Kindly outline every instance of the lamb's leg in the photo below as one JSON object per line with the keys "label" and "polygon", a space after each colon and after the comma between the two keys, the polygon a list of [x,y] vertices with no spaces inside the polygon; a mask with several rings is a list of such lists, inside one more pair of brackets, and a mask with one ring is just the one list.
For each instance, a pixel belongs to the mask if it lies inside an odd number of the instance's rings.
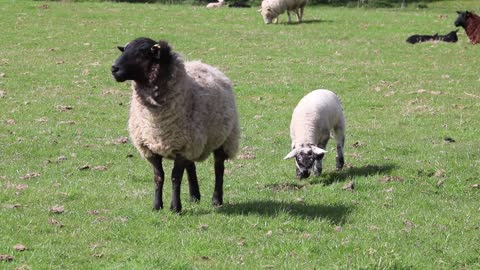
{"label": "lamb's leg", "polygon": [[198,180],[196,172],[196,167],[194,163],[195,162],[191,162],[187,165],[186,169],[188,177],[189,185],[190,197],[190,201],[193,202],[199,202],[200,200],[201,195],[200,194]]}
{"label": "lamb's leg", "polygon": [[298,17],[298,21],[301,22],[302,22],[304,11],[304,7],[300,7],[300,10],[298,15],[297,13]]}
{"label": "lamb's leg", "polygon": [[344,161],[344,153],[343,148],[344,150],[345,136],[345,126],[343,122],[339,125],[339,126],[334,128],[334,133],[336,141],[337,146],[336,167],[337,170],[341,170],[343,167],[345,162]]}
{"label": "lamb's leg", "polygon": [[[321,155],[316,157],[314,165],[313,173],[315,177],[321,175],[323,168],[322,163],[324,155],[324,154]],[[330,138],[329,134],[320,139],[320,141],[317,146],[320,148],[325,150],[328,142]]]}
{"label": "lamb's leg", "polygon": [[171,204],[170,209],[173,211],[178,213],[181,212],[182,207],[180,198],[180,194],[181,182],[185,168],[187,164],[187,161],[183,160],[175,160],[172,172],[172,193]]}
{"label": "lamb's leg", "polygon": [[220,148],[214,151],[214,157],[215,179],[215,186],[213,195],[212,200],[212,204],[215,206],[221,206],[223,203],[223,188],[224,166],[224,161],[226,160],[227,156],[223,149],[221,148]]}
{"label": "lamb's leg", "polygon": [[164,173],[162,163],[162,156],[156,155],[155,155],[148,159],[151,164],[152,164],[154,173],[155,192],[153,205],[153,209],[156,210],[163,208],[163,203],[162,196],[164,180]]}

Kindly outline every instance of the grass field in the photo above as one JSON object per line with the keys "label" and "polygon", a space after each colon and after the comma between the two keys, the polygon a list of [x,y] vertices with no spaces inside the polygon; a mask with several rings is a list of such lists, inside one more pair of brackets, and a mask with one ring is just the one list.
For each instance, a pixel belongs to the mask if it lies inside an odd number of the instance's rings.
{"label": "grass field", "polygon": [[[256,8],[207,10],[203,7],[113,3],[75,3],[32,1],[1,1],[0,7],[0,250],[0,268],[5,269],[480,269],[480,135],[479,46],[470,45],[463,30],[459,31],[459,43],[406,44],[405,39],[411,34],[445,34],[454,29],[455,11],[468,9],[480,12],[477,1],[445,1],[433,3],[426,9],[358,9],[307,6],[304,24],[286,24],[286,14],[280,17],[280,24],[265,26]],[[198,204],[189,204],[186,183],[182,189],[183,214],[177,215],[167,210],[152,212],[153,186],[151,167],[125,139],[130,93],[129,83],[116,83],[110,75],[110,67],[120,52],[115,48],[139,36],[168,40],[188,60],[198,59],[221,68],[234,82],[242,129],[241,151],[239,158],[226,164],[225,205],[215,210],[210,203],[213,187],[213,163],[211,159],[197,166],[203,200]],[[334,172],[334,140],[328,146],[323,175],[302,181],[295,180],[295,162],[282,160],[290,146],[288,126],[293,108],[303,95],[317,88],[331,89],[341,97],[347,121],[346,168],[340,172]],[[169,205],[171,185],[167,180],[163,200]],[[351,180],[354,184],[353,192],[342,188]],[[172,162],[165,162],[168,173]]]}

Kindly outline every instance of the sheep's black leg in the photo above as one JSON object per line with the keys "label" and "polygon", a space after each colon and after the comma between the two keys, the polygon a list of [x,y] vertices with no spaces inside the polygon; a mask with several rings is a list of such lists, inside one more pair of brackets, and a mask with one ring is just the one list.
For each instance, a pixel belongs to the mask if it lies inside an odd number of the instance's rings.
{"label": "sheep's black leg", "polygon": [[156,155],[153,156],[149,158],[148,159],[151,164],[152,164],[154,173],[155,192],[153,205],[153,209],[156,210],[163,208],[163,203],[162,196],[164,180],[164,173],[162,165],[162,156]]}
{"label": "sheep's black leg", "polygon": [[[324,155],[322,154],[323,155],[316,156],[315,159],[314,167],[313,171],[315,176],[320,176],[322,172],[323,168],[322,167],[322,162]],[[320,142],[317,146],[320,148],[325,150],[330,137],[329,138],[329,134],[327,137],[321,138]]]}
{"label": "sheep's black leg", "polygon": [[175,160],[172,172],[172,193],[171,204],[170,209],[173,211],[178,213],[181,212],[182,207],[180,198],[180,194],[181,182],[185,168],[187,164],[186,161],[182,160]]}
{"label": "sheep's black leg", "polygon": [[199,202],[200,200],[201,195],[200,194],[198,180],[196,172],[196,167],[193,161],[188,163],[186,169],[188,177],[189,185],[190,197],[190,201],[195,202]]}
{"label": "sheep's black leg", "polygon": [[223,203],[223,187],[224,165],[224,161],[226,160],[227,156],[223,149],[221,148],[220,148],[214,151],[214,157],[215,179],[215,186],[213,195],[212,200],[212,204],[215,206],[221,206]]}

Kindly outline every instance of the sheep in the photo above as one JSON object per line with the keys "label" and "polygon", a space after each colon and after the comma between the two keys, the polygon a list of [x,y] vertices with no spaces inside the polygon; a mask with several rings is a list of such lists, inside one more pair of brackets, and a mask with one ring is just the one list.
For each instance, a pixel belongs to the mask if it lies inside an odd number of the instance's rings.
{"label": "sheep", "polygon": [[469,39],[470,43],[475,44],[476,44],[480,43],[480,16],[479,16],[472,12],[466,11],[462,12],[458,11],[457,12],[459,15],[453,24],[457,27],[461,26],[462,27],[463,27]]}
{"label": "sheep", "polygon": [[299,24],[302,20],[305,5],[307,4],[307,0],[263,0],[261,4],[261,8],[257,11],[260,11],[263,18],[265,24],[270,24],[273,22],[277,23],[279,15],[287,11],[288,18],[288,22],[291,23],[290,11],[294,11],[296,13]]}
{"label": "sheep", "polygon": [[142,156],[152,164],[154,173],[155,191],[153,209],[158,210],[163,208],[162,194],[164,179],[162,159],[166,158],[174,161],[172,172],[172,196],[170,210],[181,213],[180,186],[184,170],[187,171],[191,201],[200,201],[200,194],[196,172],[195,162],[204,160],[213,152],[214,158],[215,184],[212,202],[214,206],[221,206],[223,202],[223,189],[224,161],[235,157],[238,150],[240,131],[236,106],[231,81],[217,69],[200,61],[184,62],[181,56],[172,50],[168,42],[161,40],[157,42],[148,38],[137,38],[123,47],[118,47],[122,53],[112,66],[111,72],[117,82],[132,81],[132,97],[128,125],[128,130],[132,143]]}
{"label": "sheep", "polygon": [[440,35],[437,33],[433,35],[413,35],[408,38],[407,38],[406,42],[413,44],[430,41],[436,41],[451,42],[453,43],[458,41],[458,39],[457,34],[458,30],[455,30],[445,35]]}
{"label": "sheep", "polygon": [[216,8],[224,6],[225,3],[224,0],[218,0],[218,2],[208,3],[206,6],[206,8]]}
{"label": "sheep", "polygon": [[330,132],[333,131],[336,142],[337,155],[336,160],[336,169],[341,170],[345,164],[343,151],[345,140],[345,120],[340,102],[336,94],[328,90],[323,89],[319,89],[311,92],[302,98],[294,110],[292,115],[290,127],[291,146],[292,150],[283,158],[286,159],[296,158],[296,175],[298,179],[308,178],[312,169],[315,176],[319,176],[322,171],[322,160],[326,152],[326,146],[330,138]]}

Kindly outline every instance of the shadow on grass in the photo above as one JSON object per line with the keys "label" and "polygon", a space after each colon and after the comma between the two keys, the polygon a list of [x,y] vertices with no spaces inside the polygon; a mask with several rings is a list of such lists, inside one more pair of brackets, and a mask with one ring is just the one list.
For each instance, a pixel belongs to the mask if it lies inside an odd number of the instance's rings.
{"label": "shadow on grass", "polygon": [[229,215],[257,215],[274,217],[282,213],[306,219],[313,219],[318,218],[327,220],[336,225],[340,225],[345,223],[346,219],[353,209],[353,206],[340,205],[311,205],[299,203],[291,203],[271,201],[252,201],[250,202],[237,203],[231,204],[227,204],[218,209],[218,212]]}
{"label": "shadow on grass", "polygon": [[335,182],[341,182],[347,179],[351,179],[355,177],[364,176],[368,176],[377,174],[381,174],[388,173],[398,166],[391,164],[385,164],[383,165],[368,165],[361,167],[353,167],[341,170],[342,171],[335,171],[328,173],[314,179],[309,183],[313,184],[317,184],[321,183],[325,185],[329,185]]}
{"label": "shadow on grass", "polygon": [[300,24],[298,21],[294,21],[293,18],[291,23],[288,23],[288,21],[283,22],[279,22],[279,24],[284,25],[294,25],[309,24],[326,23],[331,23],[334,21],[330,20],[313,19],[307,20],[303,20]]}

